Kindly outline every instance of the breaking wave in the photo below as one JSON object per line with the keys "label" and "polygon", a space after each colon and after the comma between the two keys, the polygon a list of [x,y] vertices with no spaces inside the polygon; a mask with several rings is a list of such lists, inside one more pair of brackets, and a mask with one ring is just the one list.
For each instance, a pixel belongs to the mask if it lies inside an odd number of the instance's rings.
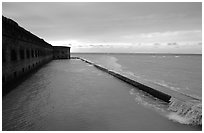
{"label": "breaking wave", "polygon": [[[149,80],[155,84],[166,87],[172,90],[177,91],[181,89],[182,88],[177,87],[176,88],[173,84],[165,82],[166,81],[153,81]],[[187,87],[184,89],[189,89]]]}
{"label": "breaking wave", "polygon": [[134,96],[135,100],[135,102],[144,106],[148,108],[151,108],[161,113],[165,112],[166,109],[168,105],[169,104],[161,100],[150,95],[149,94],[139,90],[131,89],[129,92],[129,94]]}
{"label": "breaking wave", "polygon": [[182,123],[180,124],[197,125],[202,125],[202,103],[199,101],[190,101],[186,102],[172,97],[169,104],[162,101],[158,99],[139,91],[135,91],[135,89],[132,89],[128,92],[131,93],[129,94],[134,96],[136,103],[141,104],[146,107],[151,108],[159,112],[169,119],[175,122]]}
{"label": "breaking wave", "polygon": [[169,109],[170,113],[166,116],[170,119],[174,121],[176,121],[183,124],[198,125],[202,125],[202,103],[198,101],[191,101],[185,102],[172,97],[170,100],[168,111]]}
{"label": "breaking wave", "polygon": [[157,85],[168,88],[168,89],[173,90],[173,91],[186,96],[189,97],[191,97],[197,99],[202,99],[202,98],[194,94],[190,94],[192,91],[188,86],[184,87],[177,87],[177,85],[172,83],[167,82],[162,80],[158,81],[160,80],[157,81],[145,79],[145,80]]}

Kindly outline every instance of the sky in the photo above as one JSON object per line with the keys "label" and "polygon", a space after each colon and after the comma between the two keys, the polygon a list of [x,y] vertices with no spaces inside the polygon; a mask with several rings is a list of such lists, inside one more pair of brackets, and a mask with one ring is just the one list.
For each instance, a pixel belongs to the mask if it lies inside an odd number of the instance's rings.
{"label": "sky", "polygon": [[87,52],[120,53],[181,53],[202,54],[202,3],[196,2],[192,3],[166,2],[162,3],[154,2],[153,3],[147,2],[99,2],[94,3],[92,2],[66,2],[62,3],[58,2],[52,3],[32,2],[2,2],[2,14],[6,17],[10,18],[17,22],[18,24],[49,43],[55,46],[71,46],[71,52]]}

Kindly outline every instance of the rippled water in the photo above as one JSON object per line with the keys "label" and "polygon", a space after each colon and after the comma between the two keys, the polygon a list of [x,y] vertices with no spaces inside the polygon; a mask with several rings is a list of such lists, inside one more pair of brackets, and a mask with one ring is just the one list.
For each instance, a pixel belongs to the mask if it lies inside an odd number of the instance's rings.
{"label": "rippled water", "polygon": [[166,87],[172,90],[176,91],[202,99],[202,55],[181,55],[149,54],[72,54],[75,56],[83,57],[90,60],[102,65],[110,69],[113,69],[117,71],[122,71],[127,73],[136,77],[158,85]]}
{"label": "rippled water", "polygon": [[98,70],[98,69],[79,60],[55,60],[44,66],[5,97],[3,98],[2,105],[2,124],[3,130],[81,130],[103,130],[107,131],[120,130],[147,130],[201,130],[201,127],[181,124],[173,121],[167,118],[168,113],[168,105],[165,103],[121,81],[108,74]]}

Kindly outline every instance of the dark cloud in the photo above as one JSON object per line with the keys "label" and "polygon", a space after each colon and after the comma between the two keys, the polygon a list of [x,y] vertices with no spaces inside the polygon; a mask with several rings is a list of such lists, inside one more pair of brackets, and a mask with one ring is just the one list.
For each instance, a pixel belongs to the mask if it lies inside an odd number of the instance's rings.
{"label": "dark cloud", "polygon": [[177,46],[179,44],[175,42],[173,43],[167,43],[168,46]]}
{"label": "dark cloud", "polygon": [[154,43],[155,47],[156,46],[162,45],[159,43]]}
{"label": "dark cloud", "polygon": [[88,46],[95,47],[104,47],[108,45],[106,45],[98,44],[100,45],[96,44],[98,45],[91,44]]}

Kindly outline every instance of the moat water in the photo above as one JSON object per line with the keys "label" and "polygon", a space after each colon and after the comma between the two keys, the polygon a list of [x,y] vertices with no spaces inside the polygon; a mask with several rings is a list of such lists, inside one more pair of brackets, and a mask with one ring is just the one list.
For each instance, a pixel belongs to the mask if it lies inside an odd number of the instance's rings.
{"label": "moat water", "polygon": [[14,90],[2,99],[2,126],[3,130],[35,130],[39,131],[48,130],[69,130],[85,131],[90,130],[101,131],[99,130],[108,131],[128,130],[143,131],[150,131],[161,130],[165,131],[178,130],[176,131],[184,130],[201,130],[201,126],[193,125],[172,119],[169,117],[172,113],[169,109],[170,105],[150,96],[143,92],[121,81],[110,75],[99,70],[92,66],[85,63],[80,60],[54,60],[44,66],[31,76]]}

